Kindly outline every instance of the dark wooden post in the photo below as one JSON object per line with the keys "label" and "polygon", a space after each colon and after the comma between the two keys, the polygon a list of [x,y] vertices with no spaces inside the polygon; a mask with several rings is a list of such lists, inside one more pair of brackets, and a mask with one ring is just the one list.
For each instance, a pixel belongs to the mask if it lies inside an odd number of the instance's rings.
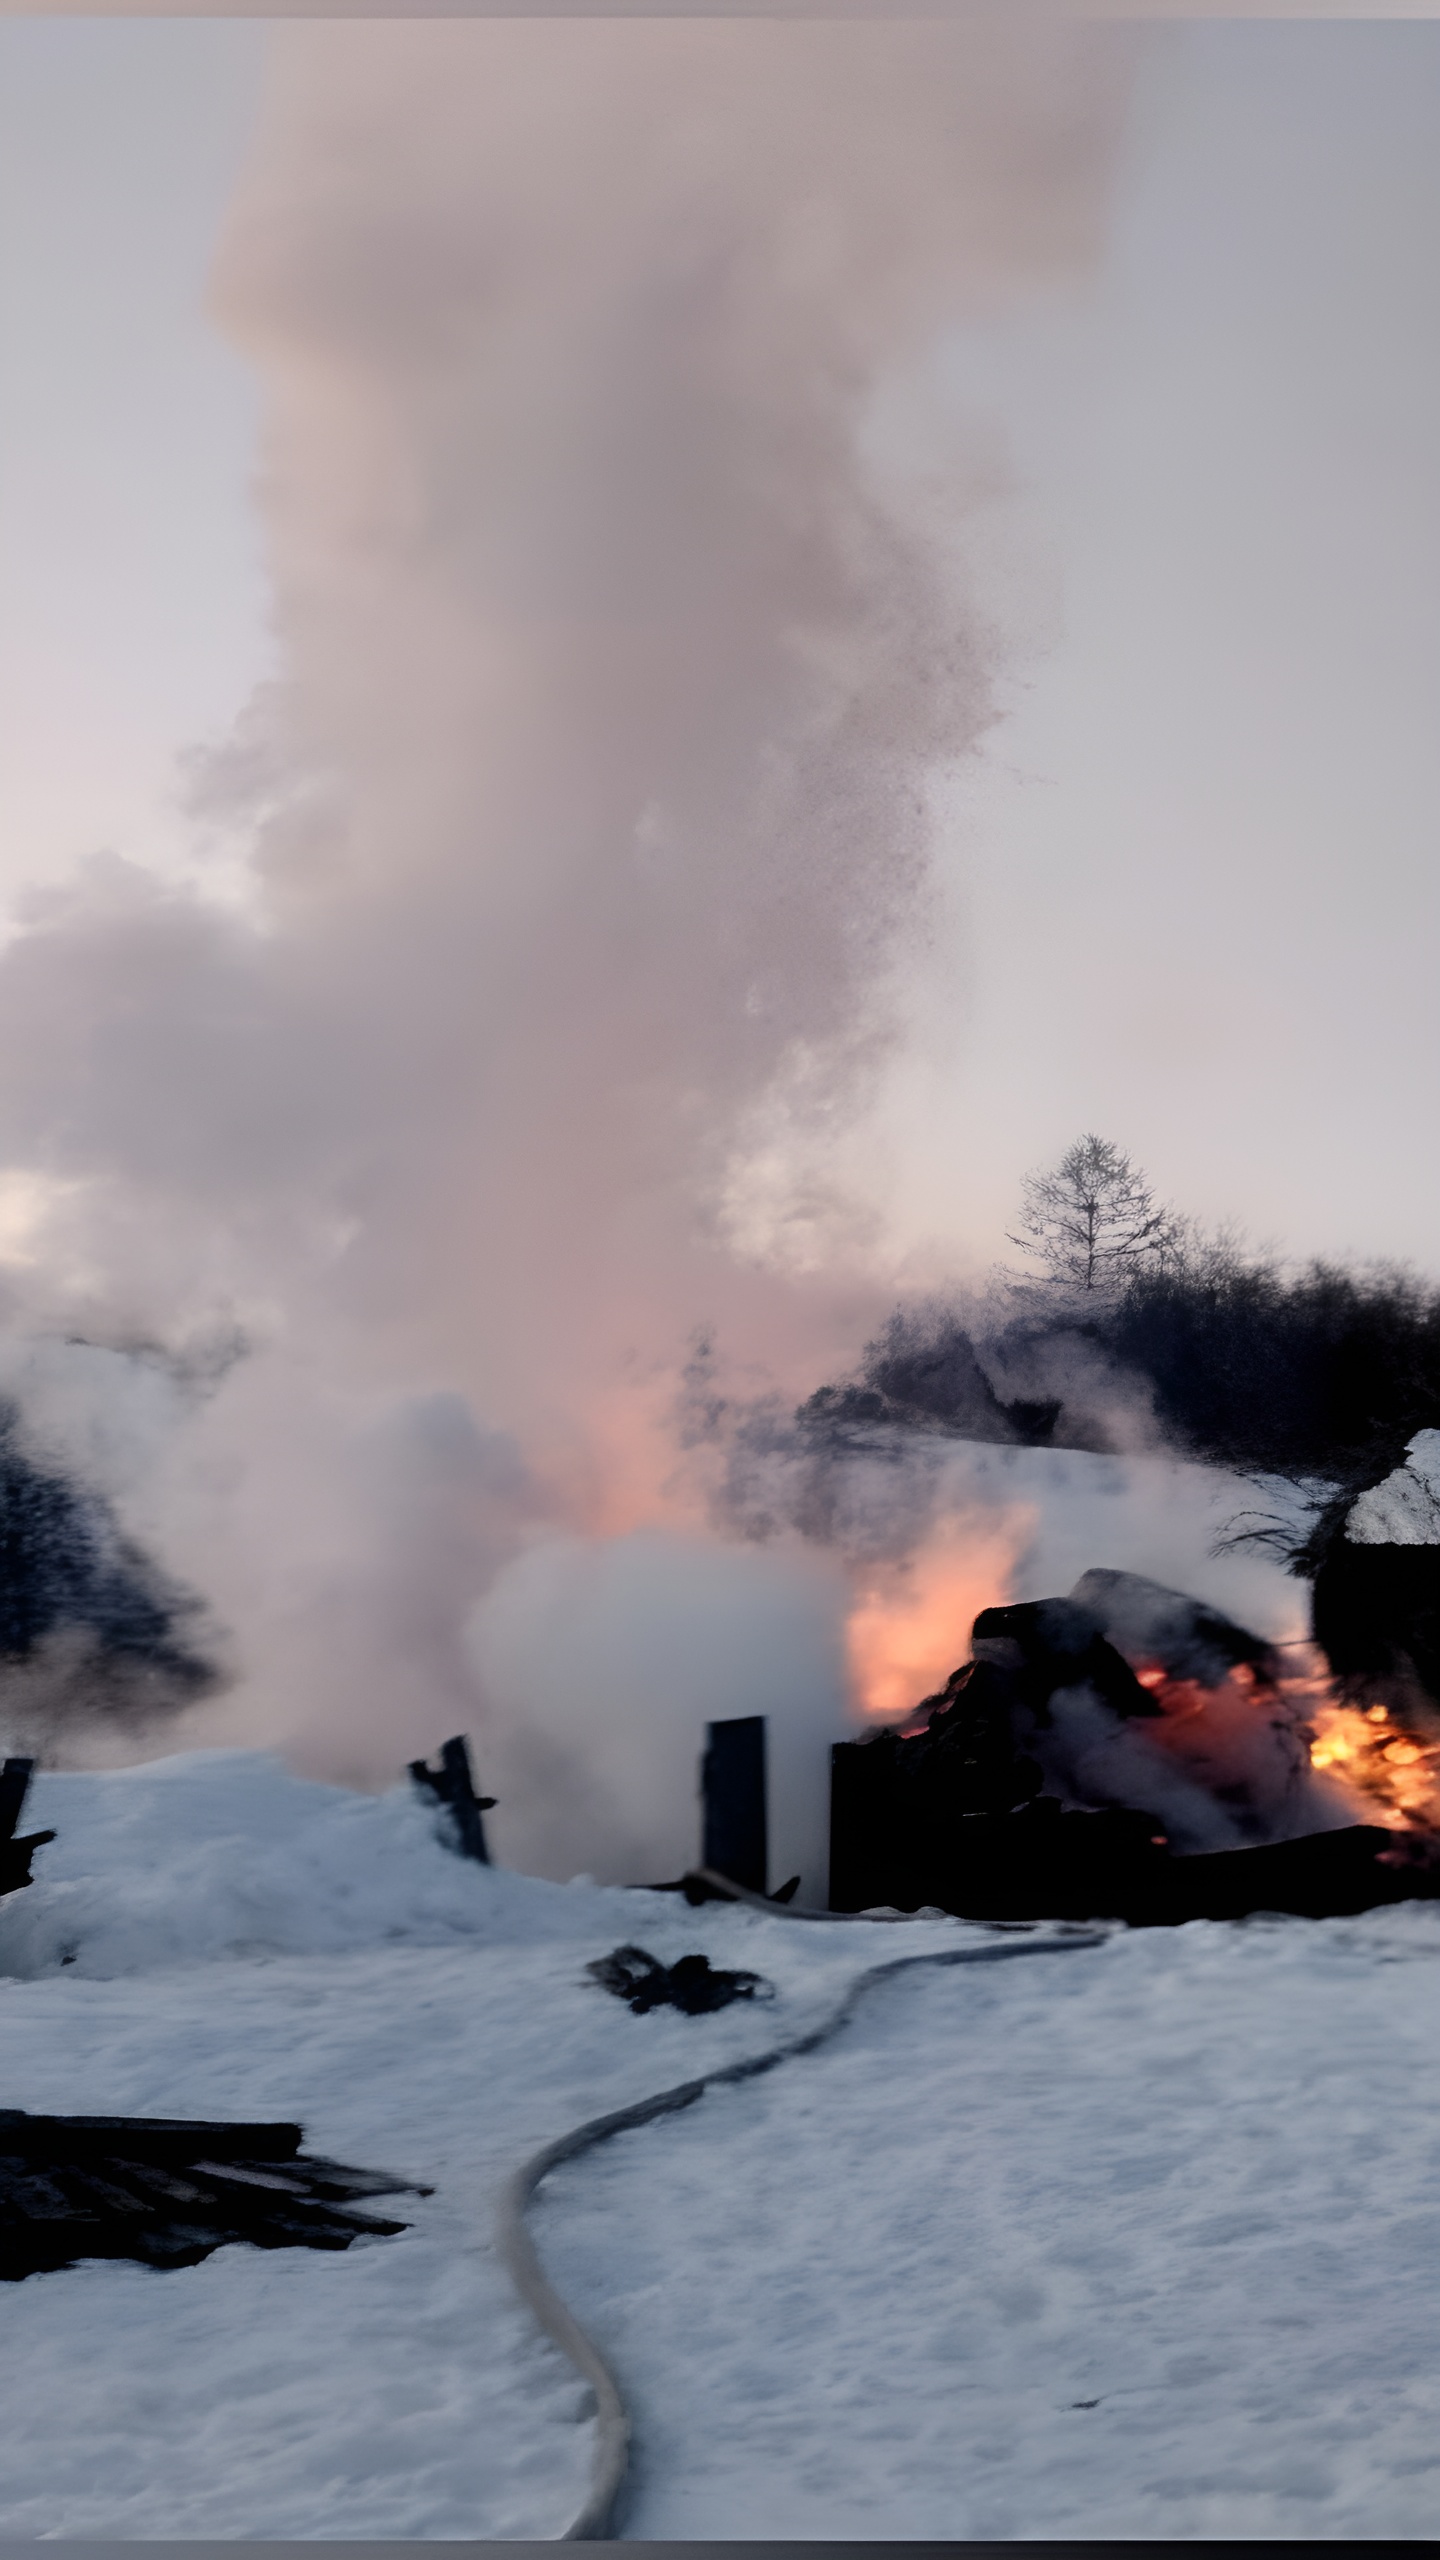
{"label": "dark wooden post", "polygon": [[11,1757],[5,1759],[0,1772],[0,1840],[12,1841],[24,1803],[34,1765],[30,1758]]}
{"label": "dark wooden post", "polygon": [[907,1858],[903,1829],[898,1832],[894,1798],[895,1744],[892,1736],[879,1735],[860,1741],[834,1744],[831,1753],[829,1905],[832,1911],[853,1912],[889,1903],[912,1909],[920,1896],[913,1893],[906,1899],[916,1852],[912,1841]]}
{"label": "dark wooden post", "polygon": [[452,1816],[460,1853],[480,1863],[490,1863],[482,1816],[497,1800],[477,1797],[474,1787],[466,1738],[456,1736],[442,1745],[439,1770],[432,1770],[423,1759],[409,1763],[410,1774],[416,1786],[445,1806]]}
{"label": "dark wooden post", "polygon": [[832,1745],[830,1775],[829,1878],[828,1906],[832,1911],[851,1912],[864,1907],[865,1866],[863,1773],[855,1765],[856,1744],[843,1743]]}
{"label": "dark wooden post", "polygon": [[52,1841],[56,1836],[52,1829],[16,1838],[16,1827],[22,1812],[34,1764],[30,1758],[6,1758],[0,1771],[0,1896],[31,1884],[30,1861],[35,1849]]}
{"label": "dark wooden post", "polygon": [[702,1864],[752,1892],[767,1892],[768,1851],[766,1787],[766,1719],[760,1715],[708,1723],[707,1746],[702,1765],[703,1829]]}

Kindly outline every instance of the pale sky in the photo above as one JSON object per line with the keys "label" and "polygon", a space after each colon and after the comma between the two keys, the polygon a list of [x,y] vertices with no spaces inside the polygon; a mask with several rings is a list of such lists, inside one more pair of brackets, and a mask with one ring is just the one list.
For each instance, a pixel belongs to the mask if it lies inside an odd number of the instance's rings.
{"label": "pale sky", "polygon": [[962,795],[954,843],[963,919],[948,1010],[955,1047],[910,1096],[927,1131],[910,1176],[916,1231],[932,1163],[973,1188],[978,1228],[1002,1224],[1018,1160],[1047,1160],[1087,1126],[1125,1143],[1183,1205],[1303,1249],[1414,1256],[1440,1268],[1440,1212],[1432,1133],[1440,1076],[1437,826],[1440,809],[1440,27],[1254,25],[1187,29],[1155,47],[1142,85],[1108,259],[1090,310],[1017,332],[991,358],[1028,498],[1024,520],[1053,543],[1058,639],[1020,667],[1012,714]]}
{"label": "pale sky", "polygon": [[[1014,628],[1009,718],[952,796],[946,848],[954,911],[913,993],[918,1049],[886,1112],[891,1210],[903,1240],[992,1256],[1023,1172],[1090,1126],[1128,1146],[1179,1204],[1302,1249],[1411,1255],[1440,1271],[1440,1195],[1431,1170],[1440,1026],[1435,841],[1440,775],[1440,26],[1291,24],[1182,27],[1150,39],[1102,271],[1085,292],[947,350],[949,397],[995,421],[1015,487],[975,534],[984,592]],[[176,756],[226,727],[269,662],[259,536],[247,493],[257,414],[250,378],[204,317],[203,280],[259,92],[262,25],[158,20],[0,23],[0,309],[8,354],[0,436],[0,900],[103,845],[172,871],[204,858],[175,803]]]}
{"label": "pale sky", "polygon": [[169,867],[188,862],[192,840],[173,806],[176,752],[227,727],[265,664],[265,593],[248,490],[258,405],[246,370],[204,320],[205,272],[255,108],[265,37],[258,23],[14,19],[0,21],[0,336],[6,351],[0,402],[0,908],[25,884],[102,847]]}

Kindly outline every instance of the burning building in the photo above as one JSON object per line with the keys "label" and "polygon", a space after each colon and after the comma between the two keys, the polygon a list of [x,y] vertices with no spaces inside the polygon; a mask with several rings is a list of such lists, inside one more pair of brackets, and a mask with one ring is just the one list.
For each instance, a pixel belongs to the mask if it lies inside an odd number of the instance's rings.
{"label": "burning building", "polygon": [[[974,1917],[1113,1916],[1150,1924],[1271,1910],[1319,1916],[1440,1893],[1440,1713],[1411,1656],[1382,1673],[1389,1694],[1357,1700],[1310,1648],[1272,1647],[1218,1611],[1135,1574],[1091,1569],[1066,1596],[983,1610],[974,1623],[971,1658],[907,1722],[837,1748],[833,1757],[831,1903],[837,1909],[935,1906]],[[1327,1622],[1328,1597],[1317,1590],[1317,1627]]]}

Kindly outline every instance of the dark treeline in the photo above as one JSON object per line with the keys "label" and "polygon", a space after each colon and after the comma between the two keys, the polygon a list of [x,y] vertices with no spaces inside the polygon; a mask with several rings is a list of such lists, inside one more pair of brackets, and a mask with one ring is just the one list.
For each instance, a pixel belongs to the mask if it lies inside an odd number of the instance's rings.
{"label": "dark treeline", "polygon": [[864,1353],[853,1381],[824,1389],[801,1411],[808,1429],[844,1429],[876,1423],[950,1431],[968,1437],[1100,1448],[1116,1445],[1106,1425],[1107,1388],[1133,1411],[1138,1392],[1168,1440],[1185,1453],[1246,1471],[1342,1484],[1371,1480],[1397,1461],[1415,1430],[1440,1424],[1440,1290],[1403,1271],[1351,1269],[1317,1262],[1297,1272],[1224,1243],[1192,1248],[1168,1267],[1137,1269],[1112,1291],[1076,1296],[1021,1287],[981,1317],[935,1306],[899,1311]]}
{"label": "dark treeline", "polygon": [[[217,1684],[217,1669],[200,1640],[204,1612],[200,1603],[166,1576],[122,1530],[103,1497],[39,1460],[25,1445],[16,1409],[0,1404],[0,1724],[19,1714],[19,1739],[37,1748],[53,1730],[93,1719],[137,1727],[174,1712]],[[16,1674],[30,1674],[18,1692]]]}
{"label": "dark treeline", "polygon": [[1339,1481],[1395,1464],[1415,1431],[1440,1421],[1440,1290],[1403,1271],[1360,1272],[1319,1262],[1290,1275],[1274,1264],[1219,1251],[1197,1267],[1138,1274],[1099,1319],[1096,1336],[1110,1355],[1148,1380],[1160,1423],[1198,1454],[1242,1467]]}
{"label": "dark treeline", "polygon": [[1172,1445],[1200,1459],[1342,1491],[1390,1471],[1417,1430],[1440,1426],[1440,1287],[1397,1267],[1358,1268],[1315,1260],[1301,1269],[1246,1249],[1230,1231],[1207,1232],[1157,1198],[1141,1168],[1114,1142],[1088,1131],[1054,1165],[1025,1176],[1013,1242],[1029,1267],[1002,1275],[986,1308],[970,1315],[941,1305],[899,1311],[863,1355],[856,1379],[813,1396],[799,1419],[812,1437],[878,1422],[997,1439],[1104,1449],[1134,1443],[1136,1425],[1157,1426]]}

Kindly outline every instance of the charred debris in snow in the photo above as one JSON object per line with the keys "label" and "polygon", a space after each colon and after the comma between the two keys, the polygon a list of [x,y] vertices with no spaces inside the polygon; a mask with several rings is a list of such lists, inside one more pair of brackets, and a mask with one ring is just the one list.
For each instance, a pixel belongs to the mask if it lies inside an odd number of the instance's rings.
{"label": "charred debris in snow", "polygon": [[14,2280],[88,2259],[132,2259],[157,2269],[192,2266],[226,2244],[243,2241],[268,2250],[298,2246],[341,2252],[360,2237],[393,2237],[408,2226],[358,2209],[361,2201],[387,2194],[432,2192],[398,2176],[354,2168],[301,2151],[302,2128],[286,2123],[231,2124],[109,2117],[52,2117],[0,2109],[0,2278]]}
{"label": "charred debris in snow", "polygon": [[643,2015],[665,2005],[691,2016],[712,2014],[740,2000],[773,1998],[773,1986],[753,1971],[712,1968],[704,1953],[686,1954],[667,1967],[642,1947],[627,1944],[586,1965],[586,1973],[602,1988],[625,2001],[636,2015]]}

